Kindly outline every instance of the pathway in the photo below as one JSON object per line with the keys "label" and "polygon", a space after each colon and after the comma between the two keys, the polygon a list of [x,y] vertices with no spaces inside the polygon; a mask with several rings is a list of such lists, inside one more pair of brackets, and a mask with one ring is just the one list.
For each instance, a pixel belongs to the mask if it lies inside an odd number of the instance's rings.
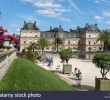
{"label": "pathway", "polygon": [[[100,71],[101,70],[97,68],[92,62],[93,61],[88,60],[84,60],[73,58],[71,59],[70,59],[69,63],[72,64],[72,70],[73,72],[75,67],[76,67],[81,70],[82,74],[82,85],[81,89],[84,90],[94,90],[95,84],[95,77],[98,76],[96,77],[101,77]],[[61,65],[60,66],[60,70],[62,71],[62,64],[60,58],[58,54],[52,54],[49,53],[45,55],[49,57],[53,57],[53,61],[54,61],[53,65],[50,67],[47,66],[47,64],[39,63],[38,64],[42,66],[44,68],[48,70],[56,71],[57,66]],[[75,84],[75,80],[72,80],[70,75],[66,74],[57,73],[57,74],[61,79],[65,80],[68,84],[72,85]],[[107,78],[110,78],[110,73],[108,73],[107,76]]]}

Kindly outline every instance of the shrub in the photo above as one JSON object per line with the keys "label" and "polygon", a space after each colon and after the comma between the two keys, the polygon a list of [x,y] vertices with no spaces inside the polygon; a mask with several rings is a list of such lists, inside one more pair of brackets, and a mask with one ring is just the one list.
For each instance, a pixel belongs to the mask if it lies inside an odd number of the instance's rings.
{"label": "shrub", "polygon": [[71,49],[65,49],[60,52],[59,53],[61,60],[66,61],[67,65],[70,58],[72,58],[73,53]]}
{"label": "shrub", "polygon": [[27,59],[33,62],[35,62],[36,59],[35,54],[35,53],[30,50],[28,50],[27,53]]}
{"label": "shrub", "polygon": [[95,63],[97,67],[101,69],[100,72],[102,75],[102,79],[104,79],[106,75],[110,70],[110,54],[96,54],[93,59],[93,63]]}

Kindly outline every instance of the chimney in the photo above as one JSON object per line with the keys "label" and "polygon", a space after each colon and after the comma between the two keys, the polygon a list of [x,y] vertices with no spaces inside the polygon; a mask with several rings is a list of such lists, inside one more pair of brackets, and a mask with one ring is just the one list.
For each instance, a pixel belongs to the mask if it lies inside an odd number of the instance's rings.
{"label": "chimney", "polygon": [[62,28],[61,24],[59,27],[60,28]]}
{"label": "chimney", "polygon": [[24,21],[24,26],[26,23],[26,21]]}
{"label": "chimney", "polygon": [[36,25],[36,21],[34,21],[34,25]]}
{"label": "chimney", "polygon": [[86,23],[86,27],[90,26],[89,25],[89,23]]}
{"label": "chimney", "polygon": [[52,26],[50,26],[50,30],[52,30]]}
{"label": "chimney", "polygon": [[96,28],[98,25],[99,24],[95,24]]}
{"label": "chimney", "polygon": [[77,30],[78,29],[81,27],[77,26]]}

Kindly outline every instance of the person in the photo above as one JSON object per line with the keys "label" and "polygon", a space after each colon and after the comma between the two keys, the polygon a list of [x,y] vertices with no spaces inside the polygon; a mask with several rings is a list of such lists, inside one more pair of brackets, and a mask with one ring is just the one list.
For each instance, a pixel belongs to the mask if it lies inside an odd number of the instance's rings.
{"label": "person", "polygon": [[74,72],[72,74],[73,79],[77,78],[76,77],[76,75],[78,70],[77,66],[74,70]]}
{"label": "person", "polygon": [[76,78],[77,76],[76,81],[76,86],[79,87],[81,86],[82,74],[80,70],[79,69],[77,74],[76,72]]}
{"label": "person", "polygon": [[53,66],[53,57],[51,57],[51,63]]}

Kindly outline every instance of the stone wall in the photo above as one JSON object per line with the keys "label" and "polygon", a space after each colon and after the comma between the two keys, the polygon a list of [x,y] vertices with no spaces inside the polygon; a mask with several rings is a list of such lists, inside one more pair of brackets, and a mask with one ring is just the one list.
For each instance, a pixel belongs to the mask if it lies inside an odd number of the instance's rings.
{"label": "stone wall", "polygon": [[5,51],[0,53],[0,80],[3,78],[9,68],[9,67],[13,61],[15,58],[16,60],[17,55],[16,57],[16,51],[12,50],[8,51]]}

